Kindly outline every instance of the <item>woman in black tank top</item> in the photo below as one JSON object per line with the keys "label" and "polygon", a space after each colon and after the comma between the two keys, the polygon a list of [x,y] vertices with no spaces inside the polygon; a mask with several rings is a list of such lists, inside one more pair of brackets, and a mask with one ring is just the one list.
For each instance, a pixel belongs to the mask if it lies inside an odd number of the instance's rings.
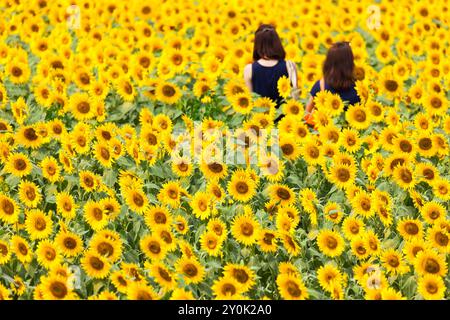
{"label": "woman in black tank top", "polygon": [[[278,81],[282,76],[289,77],[291,72],[296,72],[295,64],[285,60],[286,54],[276,30],[271,25],[263,24],[258,29],[255,34],[253,57],[254,62],[247,65],[244,69],[244,77],[246,84],[251,91],[256,93],[263,97],[269,98],[276,103],[277,108],[281,105],[282,99],[278,92],[277,85]],[[292,67],[292,69],[287,67],[288,62]]]}

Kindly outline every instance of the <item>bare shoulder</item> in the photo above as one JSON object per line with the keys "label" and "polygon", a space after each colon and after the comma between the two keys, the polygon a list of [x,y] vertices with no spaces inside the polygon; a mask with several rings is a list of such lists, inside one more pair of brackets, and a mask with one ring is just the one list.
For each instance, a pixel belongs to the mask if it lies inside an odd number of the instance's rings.
{"label": "bare shoulder", "polygon": [[247,64],[244,68],[244,76],[249,77],[251,77],[252,71],[252,64]]}

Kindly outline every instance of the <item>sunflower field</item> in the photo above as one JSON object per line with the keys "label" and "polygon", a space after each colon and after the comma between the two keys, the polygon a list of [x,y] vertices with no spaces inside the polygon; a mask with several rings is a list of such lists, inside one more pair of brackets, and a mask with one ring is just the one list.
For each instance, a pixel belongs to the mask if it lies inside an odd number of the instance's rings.
{"label": "sunflower field", "polygon": [[[0,0],[0,299],[443,299],[450,298],[449,258],[450,248],[450,155],[449,151],[450,117],[449,105],[450,67],[450,0],[355,1],[309,0],[172,0],[124,1],[102,0]],[[249,92],[241,75],[246,64],[252,62],[254,32],[262,22],[274,25],[282,39],[288,59],[297,63],[299,99],[290,98],[289,82],[282,78],[278,87],[285,101],[278,110],[272,101]],[[302,117],[311,86],[319,79],[327,48],[336,41],[349,41],[355,57],[356,88],[362,102],[345,110],[340,97],[324,90],[316,98],[315,129],[308,128]],[[280,122],[273,122],[282,112],[285,116]]]}

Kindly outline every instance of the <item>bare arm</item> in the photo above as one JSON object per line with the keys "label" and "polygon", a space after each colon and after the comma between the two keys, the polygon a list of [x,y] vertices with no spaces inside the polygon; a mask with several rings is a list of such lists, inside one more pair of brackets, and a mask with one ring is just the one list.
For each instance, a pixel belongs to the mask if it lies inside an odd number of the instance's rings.
{"label": "bare arm", "polygon": [[309,99],[309,100],[306,106],[306,112],[307,114],[311,113],[314,107],[314,103],[312,95]]}
{"label": "bare arm", "polygon": [[252,92],[253,91],[252,84],[252,69],[251,64],[247,64],[244,69],[244,79],[245,83],[250,91]]}

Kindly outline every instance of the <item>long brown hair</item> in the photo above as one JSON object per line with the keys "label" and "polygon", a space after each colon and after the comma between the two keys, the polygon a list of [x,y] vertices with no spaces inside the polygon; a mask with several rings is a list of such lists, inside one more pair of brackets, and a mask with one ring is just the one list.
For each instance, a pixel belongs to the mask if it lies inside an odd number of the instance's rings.
{"label": "long brown hair", "polygon": [[337,42],[331,46],[331,47],[328,51],[326,59],[323,66],[323,75],[326,84],[336,90],[345,90],[354,86],[355,79],[354,78],[354,58],[351,47],[348,42]]}
{"label": "long brown hair", "polygon": [[266,24],[261,24],[255,33],[254,47],[253,52],[253,60],[256,61],[262,58],[281,60],[285,59],[286,54],[280,39],[275,29],[272,25]]}

